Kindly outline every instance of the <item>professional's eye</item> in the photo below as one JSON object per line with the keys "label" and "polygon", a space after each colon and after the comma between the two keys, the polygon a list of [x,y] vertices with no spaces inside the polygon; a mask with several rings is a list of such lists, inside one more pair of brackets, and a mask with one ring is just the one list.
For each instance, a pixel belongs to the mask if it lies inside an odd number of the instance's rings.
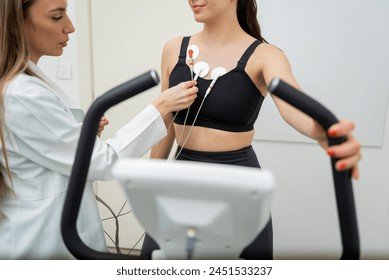
{"label": "professional's eye", "polygon": [[58,21],[62,19],[64,17],[60,16],[58,17],[52,17],[53,20]]}

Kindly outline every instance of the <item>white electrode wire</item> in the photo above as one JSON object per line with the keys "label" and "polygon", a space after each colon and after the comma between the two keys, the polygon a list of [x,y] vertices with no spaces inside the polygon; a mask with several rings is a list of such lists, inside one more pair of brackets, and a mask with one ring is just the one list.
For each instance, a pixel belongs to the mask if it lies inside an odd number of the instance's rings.
{"label": "white electrode wire", "polygon": [[189,64],[191,76],[191,80],[195,79],[194,78],[194,65],[193,52],[195,52],[191,49],[188,50],[189,60]]}
{"label": "white electrode wire", "polygon": [[[184,120],[183,127],[183,128],[177,141],[177,143],[180,143],[181,139],[183,135],[183,131],[184,132],[187,121],[188,115],[189,115],[190,107],[190,105],[187,110],[187,112]],[[200,68],[199,73],[197,73],[193,79],[194,81],[198,81],[197,80],[200,75],[202,71],[202,68],[201,70]]]}
{"label": "white electrode wire", "polygon": [[188,116],[189,115],[190,107],[188,107],[186,115],[184,121],[183,128],[177,141],[178,143],[180,142],[183,135],[183,131],[184,131]]}
{"label": "white electrode wire", "polygon": [[[200,111],[203,105],[206,98],[211,91],[215,84],[218,79],[221,75],[217,75],[212,81],[206,92],[198,110],[192,124],[188,133],[182,145],[181,144],[181,148],[175,157],[174,160],[176,160],[184,148],[185,145],[190,136],[191,133],[197,119]],[[184,127],[182,131],[183,134],[183,131],[185,127]]]}
{"label": "white electrode wire", "polygon": [[194,65],[193,67],[194,62],[192,56],[190,59],[190,65],[191,79],[194,80],[194,74],[193,76],[194,72]]}
{"label": "white electrode wire", "polygon": [[[161,140],[156,147],[154,151],[150,156],[150,158],[153,158],[157,152],[163,140]],[[167,130],[168,132],[174,122],[175,119],[179,112],[180,111],[177,111],[174,116],[172,120],[167,128]]]}
{"label": "white electrode wire", "polygon": [[[190,105],[187,110],[186,117],[185,117],[183,126],[184,126],[179,138],[178,143],[181,139],[183,134],[183,129],[184,131],[185,127],[189,113],[190,107]],[[177,111],[174,116],[167,129],[168,132],[169,130],[173,124],[176,117],[180,111]],[[159,142],[155,150],[150,157],[153,158],[157,152],[163,140]],[[200,68],[199,73],[197,73],[193,79],[194,81],[198,81],[197,80],[202,71]]]}

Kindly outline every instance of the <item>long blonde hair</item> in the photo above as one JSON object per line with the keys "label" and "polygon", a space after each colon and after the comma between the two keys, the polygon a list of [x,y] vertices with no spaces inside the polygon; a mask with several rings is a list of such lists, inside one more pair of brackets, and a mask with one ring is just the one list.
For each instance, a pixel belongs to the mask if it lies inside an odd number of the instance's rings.
{"label": "long blonde hair", "polygon": [[29,16],[29,12],[31,7],[37,0],[0,0],[0,94],[0,138],[2,153],[5,163],[5,168],[6,172],[0,171],[0,197],[4,195],[7,189],[6,182],[6,175],[11,181],[11,173],[9,167],[5,143],[5,117],[4,96],[7,84],[18,74],[22,72],[32,73],[27,66],[30,55],[30,51],[28,39],[24,29],[24,22]]}

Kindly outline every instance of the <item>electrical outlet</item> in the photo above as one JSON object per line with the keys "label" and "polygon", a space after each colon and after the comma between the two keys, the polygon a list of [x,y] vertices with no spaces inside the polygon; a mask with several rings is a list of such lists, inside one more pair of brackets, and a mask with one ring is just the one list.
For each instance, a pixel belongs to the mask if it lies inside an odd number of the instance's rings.
{"label": "electrical outlet", "polygon": [[72,79],[72,65],[60,65],[58,68],[57,75],[57,79],[66,80],[68,80]]}

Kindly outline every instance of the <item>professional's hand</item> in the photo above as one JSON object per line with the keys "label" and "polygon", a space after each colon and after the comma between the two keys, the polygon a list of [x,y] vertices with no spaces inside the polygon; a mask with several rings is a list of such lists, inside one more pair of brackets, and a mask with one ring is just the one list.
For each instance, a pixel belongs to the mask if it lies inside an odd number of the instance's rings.
{"label": "professional's hand", "polygon": [[159,111],[163,115],[171,112],[178,111],[182,110],[187,108],[193,103],[197,96],[198,89],[196,86],[196,81],[186,81],[188,82],[183,82],[162,92],[162,94],[152,103]]}
{"label": "professional's hand", "polygon": [[361,146],[359,142],[355,139],[351,133],[355,127],[354,123],[349,121],[340,121],[329,128],[327,132],[330,137],[340,137],[344,136],[347,137],[347,141],[339,145],[335,145],[327,148],[327,153],[332,157],[339,158],[335,166],[338,171],[342,171],[347,169],[351,169],[352,178],[357,179],[359,178],[359,174],[358,163],[361,158]]}
{"label": "professional's hand", "polygon": [[105,118],[107,117],[102,117],[99,123],[98,131],[97,132],[97,136],[100,137],[101,137],[101,135],[106,125],[110,124],[109,123],[108,119]]}

